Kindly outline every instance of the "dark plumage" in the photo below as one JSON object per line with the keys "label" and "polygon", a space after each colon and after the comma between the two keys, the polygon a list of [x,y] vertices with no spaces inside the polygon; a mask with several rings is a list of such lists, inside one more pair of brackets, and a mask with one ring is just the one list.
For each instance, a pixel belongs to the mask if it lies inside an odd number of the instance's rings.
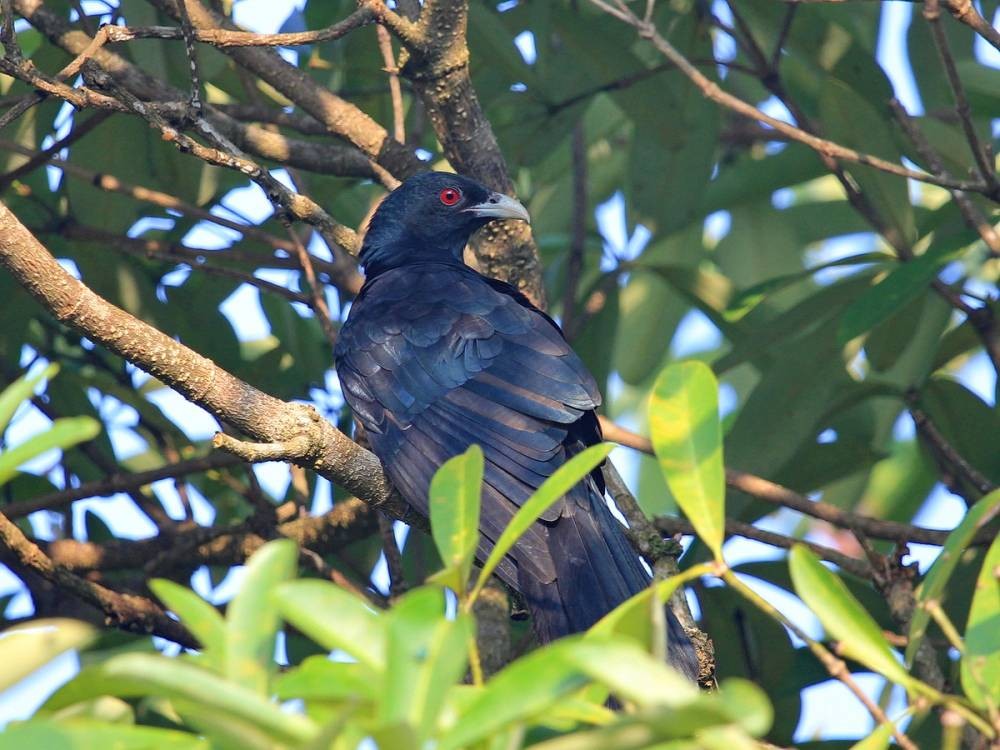
{"label": "dark plumage", "polygon": [[[483,558],[519,506],[569,456],[602,438],[594,409],[602,402],[595,381],[564,339],[557,325],[510,285],[483,276],[462,264],[462,252],[471,234],[493,218],[529,218],[521,205],[470,180],[453,174],[429,173],[411,178],[387,197],[372,219],[360,256],[368,277],[340,333],[335,355],[343,392],[394,484],[410,504],[427,514],[430,477],[443,462],[477,442],[486,456],[478,554]],[[649,584],[649,578],[605,502],[603,480],[596,470],[527,531],[498,569],[498,576],[521,592],[531,612],[537,637],[543,642],[588,628],[608,611]],[[692,646],[671,614],[671,661],[689,676],[697,674]]]}

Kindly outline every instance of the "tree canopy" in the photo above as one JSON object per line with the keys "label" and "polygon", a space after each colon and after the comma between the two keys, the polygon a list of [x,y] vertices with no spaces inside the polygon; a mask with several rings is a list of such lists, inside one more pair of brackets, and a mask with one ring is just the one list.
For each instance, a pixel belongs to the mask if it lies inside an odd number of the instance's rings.
{"label": "tree canopy", "polygon": [[[259,747],[539,748],[845,746],[801,737],[804,689],[836,678],[870,711],[876,729],[861,747],[985,747],[1000,734],[998,378],[1000,245],[994,127],[1000,112],[996,3],[679,0],[312,0],[290,7],[278,33],[267,33],[233,0],[2,0],[0,77],[0,545],[0,561],[16,580],[0,609],[5,687],[71,649],[84,667],[29,720],[0,733],[0,746]],[[623,477],[606,465],[608,485],[658,583],[583,636],[535,650],[515,598],[472,565],[479,482],[474,448],[439,472],[429,520],[404,505],[354,431],[332,369],[332,344],[363,279],[355,258],[370,213],[389,189],[424,169],[454,170],[521,199],[533,222],[490,224],[467,249],[468,263],[515,286],[554,316],[605,392],[602,423]],[[660,663],[661,607],[685,583],[694,608],[672,601],[700,645],[707,692],[696,692]],[[817,616],[821,629],[781,613],[794,595]],[[559,480],[574,483],[609,451],[601,446]],[[883,701],[859,688],[856,674],[884,677]],[[560,490],[552,486],[528,503],[536,517]]]}

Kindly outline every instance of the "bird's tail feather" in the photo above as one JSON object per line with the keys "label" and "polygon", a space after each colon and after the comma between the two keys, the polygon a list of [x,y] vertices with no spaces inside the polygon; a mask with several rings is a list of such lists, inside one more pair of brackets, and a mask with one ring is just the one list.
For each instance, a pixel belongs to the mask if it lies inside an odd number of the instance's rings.
{"label": "bird's tail feather", "polygon": [[[545,643],[566,635],[586,630],[612,609],[650,584],[650,577],[629,543],[623,527],[614,517],[604,499],[590,482],[584,482],[565,499],[566,510],[558,521],[548,525],[549,550],[556,567],[557,579],[546,583],[524,570],[519,573],[519,586],[531,613],[535,631],[540,642]],[[698,676],[698,663],[694,646],[668,606],[667,610],[668,662],[694,681]]]}

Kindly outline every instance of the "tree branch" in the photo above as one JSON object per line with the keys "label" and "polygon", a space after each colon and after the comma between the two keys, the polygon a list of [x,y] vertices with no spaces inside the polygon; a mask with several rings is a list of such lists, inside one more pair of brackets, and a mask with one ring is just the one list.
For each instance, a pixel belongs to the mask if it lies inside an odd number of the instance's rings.
{"label": "tree branch", "polygon": [[43,307],[60,321],[171,386],[189,400],[256,439],[270,443],[304,439],[304,451],[293,460],[310,468],[396,518],[412,523],[421,519],[391,488],[376,457],[356,444],[308,406],[279,401],[238,379],[209,360],[107,302],[66,272],[5,206],[0,204],[0,261]]}
{"label": "tree branch", "polygon": [[0,512],[0,541],[16,560],[18,565],[37,574],[77,598],[94,605],[104,613],[108,624],[132,632],[157,635],[168,639],[188,648],[198,648],[198,642],[180,623],[168,617],[165,611],[151,600],[137,595],[117,592],[97,583],[86,580],[74,574],[61,565],[56,564],[47,556],[4,514]]}

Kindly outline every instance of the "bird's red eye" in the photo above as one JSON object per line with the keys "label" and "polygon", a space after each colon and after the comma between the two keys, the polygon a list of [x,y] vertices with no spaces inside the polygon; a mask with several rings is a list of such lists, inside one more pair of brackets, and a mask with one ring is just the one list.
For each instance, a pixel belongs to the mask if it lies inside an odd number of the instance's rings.
{"label": "bird's red eye", "polygon": [[446,206],[453,206],[459,202],[462,196],[461,191],[453,187],[449,187],[441,190],[439,194],[439,198],[442,204]]}

